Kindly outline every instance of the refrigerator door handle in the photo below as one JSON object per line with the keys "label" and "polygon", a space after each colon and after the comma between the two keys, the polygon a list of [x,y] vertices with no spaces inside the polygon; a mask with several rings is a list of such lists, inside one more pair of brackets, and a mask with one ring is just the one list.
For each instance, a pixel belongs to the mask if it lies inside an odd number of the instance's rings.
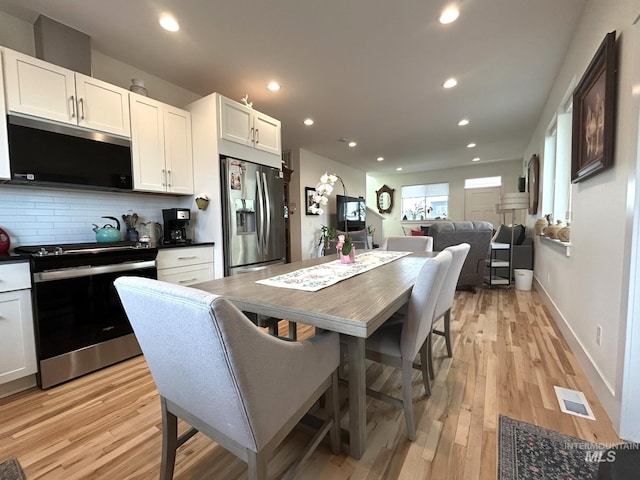
{"label": "refrigerator door handle", "polygon": [[266,226],[264,234],[264,245],[266,253],[270,252],[269,242],[271,234],[271,205],[273,205],[270,197],[266,173],[263,172],[263,186],[265,195],[264,196],[265,203],[264,204],[264,209],[266,216]]}
{"label": "refrigerator door handle", "polygon": [[265,206],[263,195],[263,188],[261,184],[260,172],[259,169],[256,173],[256,185],[258,201],[257,200],[257,205],[259,208],[259,220],[256,226],[258,241],[258,252],[260,256],[264,254],[263,250],[265,231],[265,221],[264,217],[265,213],[264,204]]}

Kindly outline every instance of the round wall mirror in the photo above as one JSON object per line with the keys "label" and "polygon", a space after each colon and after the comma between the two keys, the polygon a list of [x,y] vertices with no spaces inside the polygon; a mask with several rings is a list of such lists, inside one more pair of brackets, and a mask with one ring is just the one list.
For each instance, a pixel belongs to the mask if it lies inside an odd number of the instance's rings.
{"label": "round wall mirror", "polygon": [[392,209],[393,205],[393,195],[394,189],[389,188],[387,185],[383,185],[380,189],[376,191],[377,199],[377,206],[380,213],[390,213]]}

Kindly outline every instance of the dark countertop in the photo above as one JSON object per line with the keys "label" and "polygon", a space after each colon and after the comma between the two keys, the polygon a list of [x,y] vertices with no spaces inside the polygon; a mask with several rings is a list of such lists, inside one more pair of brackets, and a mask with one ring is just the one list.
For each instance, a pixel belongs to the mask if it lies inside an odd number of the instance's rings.
{"label": "dark countertop", "polygon": [[26,254],[17,254],[9,253],[11,254],[0,255],[0,263],[13,263],[29,261],[30,257],[30,255]]}
{"label": "dark countertop", "polygon": [[216,242],[193,242],[195,243],[185,244],[161,244],[157,245],[158,250],[159,249],[174,248],[184,248],[204,246],[214,246]]}

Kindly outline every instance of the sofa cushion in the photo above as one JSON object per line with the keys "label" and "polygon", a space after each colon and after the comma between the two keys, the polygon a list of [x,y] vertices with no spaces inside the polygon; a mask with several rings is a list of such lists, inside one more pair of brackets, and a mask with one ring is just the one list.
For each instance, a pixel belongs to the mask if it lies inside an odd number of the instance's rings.
{"label": "sofa cushion", "polygon": [[502,243],[511,244],[511,232],[513,228],[513,245],[521,245],[524,241],[526,237],[526,234],[524,225],[518,224],[512,227],[505,225],[500,225],[492,241],[496,243]]}

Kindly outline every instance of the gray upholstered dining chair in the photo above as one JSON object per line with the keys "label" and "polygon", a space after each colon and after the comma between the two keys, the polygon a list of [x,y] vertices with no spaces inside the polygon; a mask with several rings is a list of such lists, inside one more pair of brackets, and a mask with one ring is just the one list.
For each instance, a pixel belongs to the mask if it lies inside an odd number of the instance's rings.
{"label": "gray upholstered dining chair", "polygon": [[432,237],[426,236],[388,236],[390,237],[385,237],[380,247],[380,250],[417,252],[429,252],[433,251],[433,241]]}
{"label": "gray upholstered dining chair", "polygon": [[408,303],[408,313],[403,322],[384,324],[365,341],[365,354],[367,359],[401,369],[402,387],[402,400],[367,388],[367,394],[396,406],[403,408],[407,430],[407,436],[410,441],[414,441],[416,437],[415,423],[413,418],[412,383],[413,362],[419,351],[421,355],[422,375],[426,394],[430,395],[429,377],[427,369],[428,361],[426,357],[426,351],[422,346],[430,340],[434,312],[442,285],[452,261],[451,253],[442,251],[434,258],[428,259],[420,271],[412,290]]}
{"label": "gray upholstered dining chair", "polygon": [[[337,368],[339,360],[339,341],[336,333],[325,332],[303,342],[288,342],[265,334],[225,298],[195,289],[138,277],[120,277],[114,282],[160,394],[163,432],[160,480],[172,479],[177,448],[200,431],[247,463],[250,480],[266,480],[267,463],[276,448],[302,417],[323,394],[327,393],[327,419],[312,441],[303,461],[329,431],[332,450],[338,454],[339,444],[337,393]],[[177,417],[190,424],[194,428],[177,437]],[[287,473],[295,472],[296,464]]]}
{"label": "gray upholstered dining chair", "polygon": [[[443,317],[444,330],[439,330],[433,329],[433,333],[444,336],[448,356],[452,357],[452,347],[450,327],[451,308],[453,307],[455,293],[458,280],[464,263],[470,250],[470,245],[467,243],[462,243],[458,245],[448,247],[443,250],[452,253],[452,262],[443,283],[436,305],[434,312],[434,323]],[[434,379],[432,343],[430,338],[427,345],[428,351],[429,369],[430,377]]]}
{"label": "gray upholstered dining chair", "polygon": [[[369,245],[367,232],[366,228],[361,230],[353,231],[348,232],[348,236],[351,238],[353,246],[355,247],[357,251],[362,250],[371,249],[373,246]],[[329,243],[329,247],[328,252],[335,253],[336,251],[337,240],[331,240]],[[347,233],[337,229],[335,234],[337,239],[337,235],[347,235]]]}

